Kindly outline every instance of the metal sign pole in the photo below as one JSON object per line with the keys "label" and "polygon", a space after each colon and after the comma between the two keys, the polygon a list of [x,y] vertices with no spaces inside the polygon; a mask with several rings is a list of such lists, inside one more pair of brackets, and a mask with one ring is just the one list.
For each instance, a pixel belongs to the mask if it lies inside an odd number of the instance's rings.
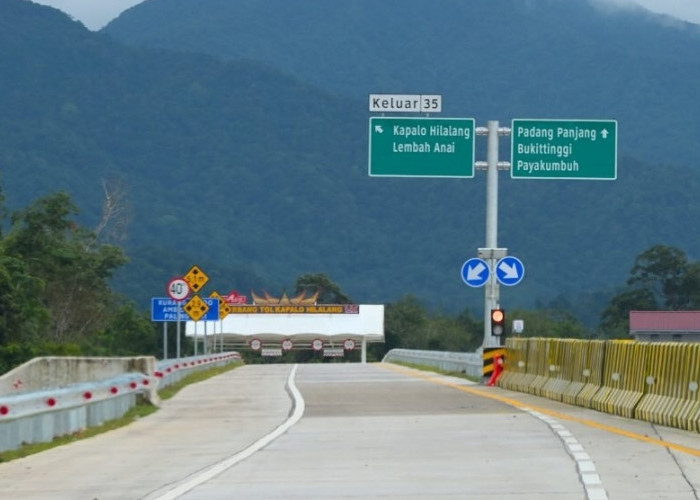
{"label": "metal sign pole", "polygon": [[[498,249],[497,239],[498,223],[498,171],[499,121],[488,121],[487,164],[486,209],[486,249]],[[499,293],[500,291],[498,281],[495,276],[496,258],[492,252],[487,258],[491,273],[491,277],[485,287],[484,336],[483,347],[490,347],[499,345],[499,340],[493,336],[491,330],[490,313],[491,309],[498,307],[500,299]]]}
{"label": "metal sign pole", "polygon": [[203,347],[203,354],[206,355],[208,354],[208,344],[207,346],[208,340],[208,323],[209,323],[205,318],[204,324],[204,328]]}
{"label": "metal sign pole", "polygon": [[168,359],[167,338],[167,322],[163,322],[163,359],[166,360]]}
{"label": "metal sign pole", "polygon": [[194,356],[197,357],[198,355],[198,342],[197,333],[198,335],[197,329],[198,321],[194,321]]}
{"label": "metal sign pole", "polygon": [[177,301],[177,313],[176,336],[176,343],[177,359],[179,360],[181,357],[181,349],[180,330],[181,316],[180,318],[181,302],[183,301]]}

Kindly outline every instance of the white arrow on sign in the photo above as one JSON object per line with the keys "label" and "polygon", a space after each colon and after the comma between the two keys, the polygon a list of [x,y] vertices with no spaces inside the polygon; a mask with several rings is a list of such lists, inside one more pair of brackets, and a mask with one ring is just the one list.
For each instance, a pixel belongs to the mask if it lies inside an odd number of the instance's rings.
{"label": "white arrow on sign", "polygon": [[491,271],[487,263],[483,259],[477,258],[471,258],[462,265],[461,272],[462,279],[469,287],[481,287],[489,280]]}
{"label": "white arrow on sign", "polygon": [[480,280],[482,272],[487,268],[482,262],[478,262],[474,267],[468,266],[467,271],[467,280],[471,281]]}
{"label": "white arrow on sign", "polygon": [[509,279],[516,279],[519,275],[516,264],[510,265],[506,262],[501,262],[498,267],[504,274],[504,278]]}
{"label": "white arrow on sign", "polygon": [[607,139],[608,134],[609,136],[609,131],[608,133],[607,129],[603,129],[601,132],[603,139]]}
{"label": "white arrow on sign", "polygon": [[383,133],[383,129],[381,125],[375,125],[375,132],[380,133],[380,134]]}

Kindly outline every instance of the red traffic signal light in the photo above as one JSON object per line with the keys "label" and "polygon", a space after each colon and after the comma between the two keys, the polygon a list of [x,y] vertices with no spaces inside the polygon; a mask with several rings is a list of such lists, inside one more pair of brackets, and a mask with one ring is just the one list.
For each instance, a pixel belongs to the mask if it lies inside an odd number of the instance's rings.
{"label": "red traffic signal light", "polygon": [[505,311],[499,308],[497,309],[491,309],[491,334],[495,336],[502,336],[505,332],[505,324],[506,318]]}

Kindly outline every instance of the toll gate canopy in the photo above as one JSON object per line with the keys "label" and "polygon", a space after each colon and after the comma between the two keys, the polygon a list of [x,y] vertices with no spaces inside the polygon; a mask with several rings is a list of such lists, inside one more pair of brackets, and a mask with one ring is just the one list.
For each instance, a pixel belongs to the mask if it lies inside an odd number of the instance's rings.
{"label": "toll gate canopy", "polygon": [[283,348],[302,349],[341,349],[351,347],[362,348],[362,360],[366,361],[366,347],[368,343],[384,342],[384,305],[349,304],[333,305],[243,305],[229,306],[227,315],[220,321],[186,321],[185,330],[187,336],[196,337],[198,341],[205,340],[211,353],[220,345],[226,349],[251,348],[258,351],[267,348],[279,349]]}

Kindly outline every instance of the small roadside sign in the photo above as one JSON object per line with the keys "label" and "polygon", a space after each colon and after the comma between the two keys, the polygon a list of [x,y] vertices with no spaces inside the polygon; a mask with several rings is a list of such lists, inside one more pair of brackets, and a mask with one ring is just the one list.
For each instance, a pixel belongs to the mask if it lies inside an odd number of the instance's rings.
{"label": "small roadside sign", "polygon": [[522,281],[524,274],[524,267],[522,262],[518,258],[511,256],[506,256],[498,261],[496,268],[496,276],[498,281],[505,286],[514,286]]}
{"label": "small roadside sign", "polygon": [[461,269],[462,280],[470,287],[480,287],[485,285],[488,281],[490,277],[490,271],[489,266],[486,261],[480,258],[471,258],[464,263]]}
{"label": "small roadside sign", "polygon": [[151,303],[151,321],[158,322],[173,322],[187,320],[186,315],[182,307],[182,301],[173,299],[168,297],[153,297]]}
{"label": "small roadside sign", "polygon": [[170,297],[174,300],[184,300],[188,296],[190,292],[190,288],[188,282],[182,278],[174,278],[168,283],[167,288],[167,292]]}
{"label": "small roadside sign", "polygon": [[185,312],[189,315],[191,319],[195,321],[199,321],[206,313],[209,309],[209,307],[197,294],[185,304],[184,308]]}
{"label": "small roadside sign", "polygon": [[196,293],[208,282],[209,278],[199,267],[195,265],[187,272],[183,278],[189,285],[192,290]]}
{"label": "small roadside sign", "polygon": [[369,94],[369,112],[416,113],[438,113],[442,111],[442,95],[412,94]]}

